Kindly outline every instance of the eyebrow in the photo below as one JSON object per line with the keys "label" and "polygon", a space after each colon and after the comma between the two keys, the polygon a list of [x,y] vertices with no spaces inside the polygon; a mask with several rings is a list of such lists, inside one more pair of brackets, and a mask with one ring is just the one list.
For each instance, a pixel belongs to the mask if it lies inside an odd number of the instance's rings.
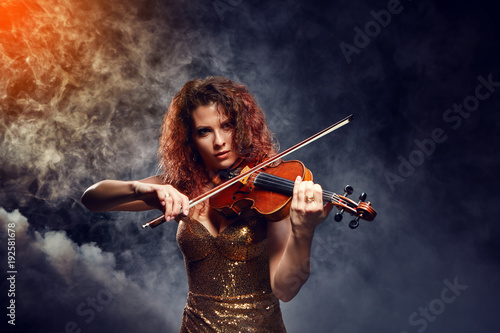
{"label": "eyebrow", "polygon": [[[195,130],[208,128],[212,128],[211,127],[210,125],[200,125],[194,128],[196,129]],[[222,125],[234,123],[234,121],[228,118],[226,120],[220,123]]]}

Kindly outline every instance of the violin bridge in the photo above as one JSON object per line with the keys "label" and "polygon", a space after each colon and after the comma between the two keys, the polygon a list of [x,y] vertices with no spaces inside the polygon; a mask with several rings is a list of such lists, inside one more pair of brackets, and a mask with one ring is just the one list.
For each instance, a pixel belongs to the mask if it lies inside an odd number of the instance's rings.
{"label": "violin bridge", "polygon": [[[249,175],[245,177],[240,180],[239,180],[242,184],[246,185],[248,181],[249,177],[253,174],[249,174]],[[250,171],[250,167],[248,165],[246,166],[242,169],[240,174],[247,172],[249,169]]]}

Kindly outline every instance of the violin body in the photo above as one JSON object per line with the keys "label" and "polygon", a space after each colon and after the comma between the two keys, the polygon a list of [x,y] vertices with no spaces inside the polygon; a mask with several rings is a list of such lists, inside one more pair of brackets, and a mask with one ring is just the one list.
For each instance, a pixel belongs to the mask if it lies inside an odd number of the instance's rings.
{"label": "violin body", "polygon": [[[293,184],[297,176],[301,176],[303,180],[312,180],[313,176],[310,170],[307,169],[302,162],[294,160],[288,161],[279,160],[275,163],[264,168],[259,169],[248,177],[243,179],[219,193],[210,198],[210,206],[228,218],[238,215],[244,210],[251,209],[258,213],[266,216],[267,220],[272,222],[281,221],[289,215],[290,208],[293,191]],[[248,163],[242,171],[242,172],[254,166]]]}

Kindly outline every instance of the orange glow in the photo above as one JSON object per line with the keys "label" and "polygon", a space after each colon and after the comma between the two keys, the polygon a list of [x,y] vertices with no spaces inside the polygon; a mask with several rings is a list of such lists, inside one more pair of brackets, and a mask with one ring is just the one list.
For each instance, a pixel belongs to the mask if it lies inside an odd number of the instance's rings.
{"label": "orange glow", "polygon": [[30,3],[25,1],[19,0],[3,0],[0,4],[0,30],[2,31],[9,32],[26,22],[26,20],[29,11],[28,6],[31,5]]}
{"label": "orange glow", "polygon": [[75,74],[82,74],[71,69],[79,68],[78,63],[78,55],[75,49],[82,34],[69,24],[71,16],[71,9],[57,2],[49,0],[9,0],[0,3],[0,75],[2,79],[0,86],[0,106],[11,121],[15,120],[23,113],[29,114],[29,118],[42,115],[61,102],[63,96],[70,86],[78,86]]}
{"label": "orange glow", "polygon": [[[134,108],[142,108],[142,100],[149,104],[152,99],[146,84],[158,80],[157,72],[149,71],[148,60],[150,55],[157,51],[158,39],[165,34],[158,33],[162,27],[159,21],[137,19],[128,1],[78,0],[0,0],[0,152],[2,173],[11,175],[28,174],[23,180],[15,177],[4,186],[18,189],[19,193],[30,193],[45,200],[62,199],[70,194],[72,186],[54,186],[66,178],[68,184],[73,182],[75,173],[83,173],[89,166],[75,162],[88,155],[89,148],[96,142],[101,142],[105,153],[97,152],[92,161],[108,158],[116,159],[116,152],[124,151],[123,138],[115,148],[111,141],[117,134],[111,131],[110,121],[129,121],[128,117],[123,117],[121,105],[130,105]],[[137,143],[137,137],[131,138],[130,147]],[[99,165],[112,165],[103,160]],[[116,128],[128,128],[122,124]]]}

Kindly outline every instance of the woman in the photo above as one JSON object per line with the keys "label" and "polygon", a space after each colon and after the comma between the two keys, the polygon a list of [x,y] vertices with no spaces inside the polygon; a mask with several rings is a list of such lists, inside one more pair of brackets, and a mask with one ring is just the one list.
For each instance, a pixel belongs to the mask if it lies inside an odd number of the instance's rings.
{"label": "woman", "polygon": [[159,153],[162,175],[137,181],[104,180],[90,187],[82,197],[83,204],[92,211],[139,210],[160,209],[168,220],[178,221],[177,242],[184,256],[189,288],[187,303],[184,310],[181,332],[226,331],[285,332],[278,299],[288,302],[296,295],[309,276],[311,244],[315,227],[327,217],[332,208],[331,204],[323,205],[321,186],[296,178],[289,216],[280,222],[268,222],[265,217],[246,209],[236,216],[225,216],[216,212],[205,202],[189,209],[189,200],[214,187],[222,175],[242,163],[261,161],[275,153],[271,135],[262,112],[246,88],[223,77],[210,77],[204,80],[190,80],[174,98],[164,119],[160,141]]}

